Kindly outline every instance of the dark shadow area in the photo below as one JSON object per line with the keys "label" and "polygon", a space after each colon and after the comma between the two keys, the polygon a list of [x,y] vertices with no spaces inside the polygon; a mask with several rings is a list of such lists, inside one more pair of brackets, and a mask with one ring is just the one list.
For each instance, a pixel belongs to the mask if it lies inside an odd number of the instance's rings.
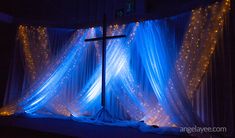
{"label": "dark shadow area", "polygon": [[143,132],[137,129],[138,128],[128,127],[113,126],[92,124],[83,122],[79,122],[69,119],[44,118],[35,118],[15,117],[0,117],[0,124],[1,132],[4,131],[4,135],[8,136],[8,133],[12,133],[10,135],[14,136],[14,132],[20,136],[24,136],[47,137],[59,137],[68,136],[86,138],[157,138],[193,138],[187,134],[176,131],[171,128],[166,129],[162,128],[154,128],[156,129],[165,129],[157,133],[147,132]]}
{"label": "dark shadow area", "polygon": [[22,128],[10,126],[0,126],[1,138],[18,137],[23,137],[27,138],[31,137],[38,138],[52,137],[63,138],[69,138],[69,136],[59,135],[60,134],[49,133],[38,131],[33,130],[29,129]]}
{"label": "dark shadow area", "polygon": [[15,43],[16,26],[12,24],[9,24],[0,22],[0,58],[0,106],[2,106],[4,100],[4,96],[6,88],[8,77],[8,75],[10,71],[10,67],[11,61],[13,54],[13,50]]}

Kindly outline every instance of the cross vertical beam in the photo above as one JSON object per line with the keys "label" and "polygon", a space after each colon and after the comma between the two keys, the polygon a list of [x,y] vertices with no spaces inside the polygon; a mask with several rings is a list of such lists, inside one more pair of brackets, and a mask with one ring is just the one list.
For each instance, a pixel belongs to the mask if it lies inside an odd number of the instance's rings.
{"label": "cross vertical beam", "polygon": [[106,20],[106,16],[104,13],[103,19],[103,23],[102,27],[103,33],[102,37],[93,38],[87,39],[85,39],[86,42],[91,41],[97,41],[102,40],[102,85],[101,100],[101,104],[104,110],[105,109],[106,99],[105,101],[106,97],[106,91],[105,86],[106,82],[105,77],[106,79],[106,40],[109,39],[113,39],[126,37],[126,35],[122,35],[110,36],[106,36],[107,32],[107,25]]}
{"label": "cross vertical beam", "polygon": [[104,109],[105,107],[105,94],[106,93],[105,89],[106,91],[105,86],[106,81],[105,83],[106,74],[105,76],[106,72],[106,16],[104,13],[103,20],[103,30],[102,45],[102,92],[101,96],[102,94],[101,104],[103,107]]}

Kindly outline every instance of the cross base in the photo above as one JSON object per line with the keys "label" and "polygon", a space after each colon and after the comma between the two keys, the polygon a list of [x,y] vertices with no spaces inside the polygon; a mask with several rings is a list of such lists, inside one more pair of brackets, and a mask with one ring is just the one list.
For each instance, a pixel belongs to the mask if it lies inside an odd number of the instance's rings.
{"label": "cross base", "polygon": [[102,109],[99,110],[95,116],[96,117],[95,120],[105,122],[114,122],[115,120],[115,119],[107,110],[107,108],[106,110],[103,106]]}

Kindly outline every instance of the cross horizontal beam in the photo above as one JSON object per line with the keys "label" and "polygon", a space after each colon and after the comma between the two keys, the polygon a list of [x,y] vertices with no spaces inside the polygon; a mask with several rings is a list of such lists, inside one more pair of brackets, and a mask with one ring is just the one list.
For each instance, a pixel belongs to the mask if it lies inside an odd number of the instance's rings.
{"label": "cross horizontal beam", "polygon": [[[105,39],[109,39],[122,38],[127,36],[125,35],[117,35],[115,36],[106,36]],[[86,42],[90,41],[94,41],[103,40],[103,37],[99,37],[95,38],[85,39]]]}

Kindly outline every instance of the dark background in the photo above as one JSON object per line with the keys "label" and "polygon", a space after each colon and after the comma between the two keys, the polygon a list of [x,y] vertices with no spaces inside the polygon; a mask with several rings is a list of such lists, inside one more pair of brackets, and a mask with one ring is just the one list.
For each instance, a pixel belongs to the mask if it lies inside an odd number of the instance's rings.
{"label": "dark background", "polygon": [[1,0],[0,3],[0,106],[2,103],[7,82],[7,78],[9,73],[9,66],[11,62],[12,55],[15,42],[15,38],[16,30],[18,24],[36,25],[40,25],[52,27],[77,28],[92,27],[90,26],[101,25],[104,11],[106,12],[107,19],[109,24],[114,23],[125,23],[142,20],[151,19],[157,19],[162,18],[168,16],[173,16],[184,12],[189,11],[193,8],[206,5],[215,1],[213,0],[166,0],[162,1],[152,0],[87,0],[20,0]]}
{"label": "dark background", "polygon": [[[15,44],[15,38],[17,26],[19,24],[36,25],[40,25],[52,27],[77,28],[92,27],[92,26],[101,25],[103,14],[105,10],[106,12],[109,24],[118,23],[125,23],[142,20],[151,19],[159,19],[168,16],[173,16],[190,10],[197,7],[206,5],[216,0],[162,0],[164,1],[156,0],[106,0],[106,2],[103,0],[1,0],[0,3],[0,108],[3,102],[10,66]],[[226,46],[224,47],[226,64],[224,64],[225,68],[222,67],[219,59],[217,64],[213,67],[217,75],[212,79],[215,85],[211,89],[219,91],[214,93],[213,99],[219,102],[214,107],[216,112],[225,112],[222,110],[216,110],[216,108],[223,109],[227,102],[232,102],[223,98],[221,101],[224,91],[228,90],[230,91],[234,90],[234,66],[233,61],[235,53],[234,46],[235,48],[235,26],[234,28],[235,20],[235,1],[231,0],[232,4],[229,23],[230,24],[228,33],[226,36]],[[215,117],[215,123],[217,119],[219,125],[221,120],[225,120],[226,116],[222,113]],[[226,79],[224,76],[228,75],[228,71],[233,72],[229,74],[232,79]],[[233,113],[226,113],[235,115],[234,110]],[[232,94],[234,100],[234,91]],[[234,122],[234,118],[230,123]],[[227,88],[231,86],[233,88]]]}
{"label": "dark background", "polygon": [[[189,11],[193,8],[206,5],[215,1],[213,0],[166,0],[162,1],[152,0],[106,0],[106,2],[103,0],[52,0],[33,0],[1,0],[0,3],[0,100],[3,101],[4,94],[7,82],[7,79],[9,71],[9,67],[12,56],[15,39],[16,29],[18,24],[41,25],[54,27],[75,28],[91,27],[92,26],[101,24],[104,11],[106,11],[107,17],[109,23],[126,23],[139,20],[150,19],[157,19],[168,16],[173,16],[179,14],[183,12]],[[229,54],[233,60],[234,58],[234,35],[235,29],[233,25],[235,24],[234,7],[234,0],[230,0],[232,1],[232,8],[230,18],[230,30],[229,35],[231,43],[229,47]],[[12,18],[10,21],[4,16],[1,16],[1,14],[7,15]],[[235,69],[232,65],[231,70]],[[128,7],[132,7],[129,10]],[[0,106],[3,103],[0,102]],[[119,13],[123,13],[120,15]]]}
{"label": "dark background", "polygon": [[[9,66],[11,62],[14,44],[15,44],[15,39],[16,29],[18,24],[41,25],[55,27],[75,28],[90,27],[96,25],[100,25],[102,18],[104,10],[106,11],[109,23],[123,23],[130,22],[138,20],[151,19],[156,19],[168,16],[176,15],[186,11],[190,11],[190,9],[209,4],[210,3],[215,1],[211,0],[166,0],[162,1],[150,0],[106,0],[106,2],[103,0],[56,0],[33,0],[1,0],[0,5],[0,100],[3,101],[4,94],[6,86],[8,74],[9,74]],[[234,35],[235,29],[233,25],[235,24],[234,7],[234,0],[232,0],[232,8],[230,18],[230,30],[229,35],[230,39],[231,43],[228,48],[229,49],[227,54],[231,56],[231,59],[234,59]],[[1,14],[5,14],[13,19],[9,21],[5,16],[1,16]],[[131,4],[131,8],[128,12],[128,8]],[[116,13],[120,12],[124,13],[120,15]],[[231,65],[231,71],[235,67]],[[3,103],[0,102],[0,106]]]}
{"label": "dark background", "polygon": [[[14,23],[21,23],[51,26],[62,26],[70,28],[73,27],[75,28],[83,26],[85,27],[101,23],[104,11],[106,12],[109,23],[128,22],[134,20],[140,20],[152,18],[154,19],[178,14],[182,12],[188,11],[193,8],[200,6],[207,5],[207,4],[215,1],[215,0],[155,0],[19,0],[1,0],[0,5],[0,12],[6,13],[14,17]],[[122,15],[118,14],[120,10],[124,13]]]}
{"label": "dark background", "polygon": [[[164,0],[162,1],[156,0],[89,0],[1,0],[0,3],[0,106],[2,105],[9,72],[9,68],[14,50],[16,29],[18,24],[39,25],[53,27],[76,28],[80,28],[89,27],[97,25],[101,25],[104,10],[106,13],[109,24],[118,23],[125,23],[142,20],[151,19],[157,19],[169,16],[173,16],[190,10],[200,6],[205,6],[215,1],[216,0]],[[232,4],[232,9],[230,15],[230,28],[229,35],[225,36],[230,38],[227,40],[231,42],[225,48],[227,59],[231,59],[231,63],[227,64],[229,68],[233,71],[234,67],[232,63],[235,54],[234,51],[234,34],[235,30],[234,26],[235,22],[234,7],[234,0],[231,0]],[[223,76],[223,72],[216,72]],[[228,84],[232,82],[220,82]],[[232,84],[234,84],[234,80],[233,78]]]}

